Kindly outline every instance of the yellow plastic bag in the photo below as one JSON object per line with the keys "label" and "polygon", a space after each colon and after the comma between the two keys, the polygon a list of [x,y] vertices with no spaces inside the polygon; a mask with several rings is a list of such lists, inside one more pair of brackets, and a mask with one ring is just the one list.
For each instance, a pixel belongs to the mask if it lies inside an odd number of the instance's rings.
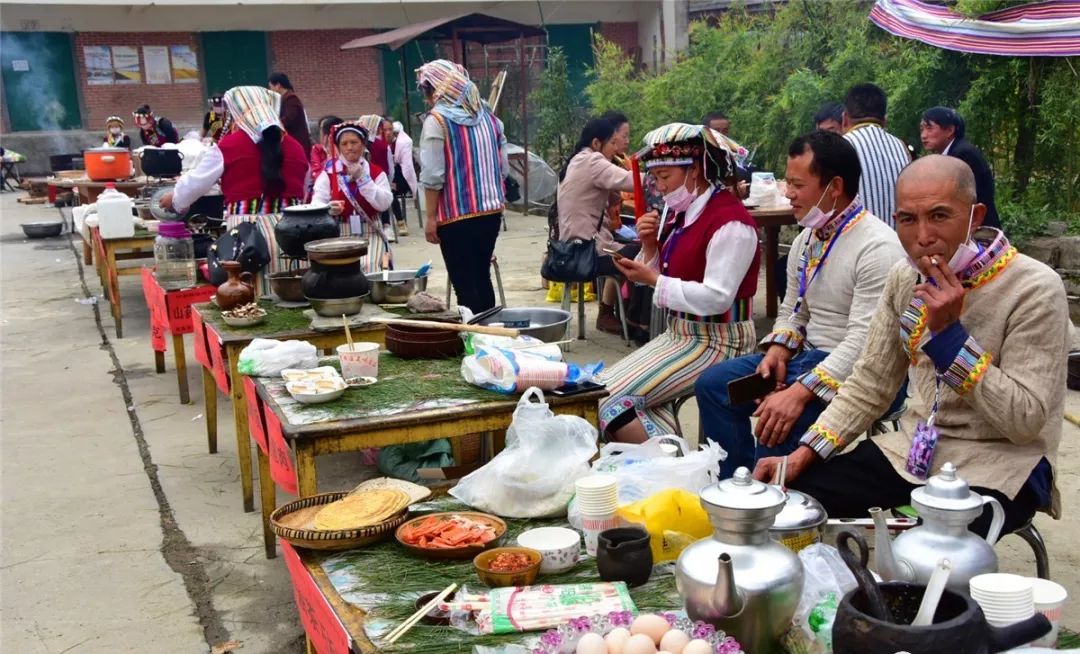
{"label": "yellow plastic bag", "polygon": [[661,491],[639,501],[619,508],[617,514],[622,520],[640,525],[650,534],[650,544],[655,562],[675,560],[684,548],[697,540],[709,536],[713,531],[707,514],[701,506],[698,495],[682,489],[674,488]]}

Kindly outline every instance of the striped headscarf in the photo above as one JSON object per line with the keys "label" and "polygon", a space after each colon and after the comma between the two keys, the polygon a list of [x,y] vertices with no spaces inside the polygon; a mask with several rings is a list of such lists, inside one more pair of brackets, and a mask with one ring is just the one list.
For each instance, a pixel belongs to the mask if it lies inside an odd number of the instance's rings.
{"label": "striped headscarf", "polygon": [[369,136],[363,140],[367,141],[371,139],[371,135],[377,135],[383,120],[382,116],[375,114],[361,115],[355,122],[366,130]]}
{"label": "striped headscarf", "polygon": [[440,59],[425,64],[416,70],[416,74],[418,87],[422,87],[424,83],[430,84],[433,89],[432,99],[437,103],[442,103],[449,106],[462,108],[470,115],[474,116],[479,113],[482,107],[480,94],[476,84],[472,82],[466,69],[460,65],[445,59]]}
{"label": "striped headscarf", "polygon": [[281,95],[261,86],[239,86],[229,89],[223,96],[230,124],[234,123],[256,143],[262,141],[262,131],[271,126],[276,126],[283,129],[280,117]]}

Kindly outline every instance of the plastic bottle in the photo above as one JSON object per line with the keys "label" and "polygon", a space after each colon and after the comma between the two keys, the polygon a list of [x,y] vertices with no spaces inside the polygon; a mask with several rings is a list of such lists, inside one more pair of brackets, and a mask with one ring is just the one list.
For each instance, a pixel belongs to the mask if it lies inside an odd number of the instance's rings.
{"label": "plastic bottle", "polygon": [[128,238],[134,236],[134,226],[133,206],[131,198],[116,190],[114,184],[108,183],[105,190],[99,195],[96,204],[100,234],[103,239]]}
{"label": "plastic bottle", "polygon": [[160,286],[167,290],[176,290],[194,287],[196,279],[196,265],[193,238],[183,222],[162,222],[154,246],[154,255],[156,266],[156,277]]}

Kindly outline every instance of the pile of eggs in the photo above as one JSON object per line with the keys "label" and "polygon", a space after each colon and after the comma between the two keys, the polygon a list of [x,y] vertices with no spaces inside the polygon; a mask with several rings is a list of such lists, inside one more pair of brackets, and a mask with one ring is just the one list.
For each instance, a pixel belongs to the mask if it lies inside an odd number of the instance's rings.
{"label": "pile of eggs", "polygon": [[713,654],[714,650],[713,646],[705,640],[693,639],[683,631],[671,627],[665,618],[654,614],[644,614],[636,618],[632,623],[629,630],[621,627],[614,629],[604,636],[593,633],[584,634],[576,646],[576,654]]}

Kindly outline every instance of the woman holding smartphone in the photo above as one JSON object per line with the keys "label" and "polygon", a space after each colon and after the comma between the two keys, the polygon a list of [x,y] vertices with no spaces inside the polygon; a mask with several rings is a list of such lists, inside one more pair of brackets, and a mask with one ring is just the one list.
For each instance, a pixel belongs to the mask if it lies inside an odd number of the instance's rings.
{"label": "woman holding smartphone", "polygon": [[716,131],[699,125],[672,123],[648,133],[644,144],[652,149],[640,158],[666,200],[662,213],[648,212],[636,221],[642,249],[635,259],[619,258],[612,263],[628,280],[655,288],[652,304],[668,312],[668,330],[601,374],[611,394],[600,406],[601,429],[613,440],[638,443],[655,436],[676,432],[676,424],[669,403],[689,392],[699,374],[715,363],[751,352],[756,344],[751,302],[757,288],[760,258],[756,223],[741,203],[736,190],[736,159],[743,151],[738,144]]}

